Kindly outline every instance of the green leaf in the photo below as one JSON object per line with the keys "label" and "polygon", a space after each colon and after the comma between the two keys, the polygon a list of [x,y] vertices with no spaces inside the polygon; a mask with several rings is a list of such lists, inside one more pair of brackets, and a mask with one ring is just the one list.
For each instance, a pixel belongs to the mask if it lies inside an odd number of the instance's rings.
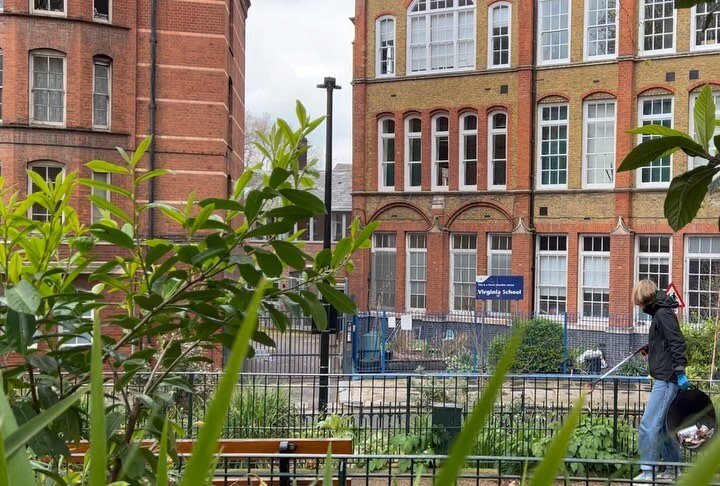
{"label": "green leaf", "polygon": [[91,179],[79,178],[78,182],[85,186],[113,192],[120,194],[129,198],[132,197],[132,193],[124,188],[97,180]]}
{"label": "green leaf", "polygon": [[136,149],[132,156],[130,160],[131,165],[134,167],[138,164],[149,148],[153,140],[153,136],[146,136],[140,144]]}
{"label": "green leaf", "polygon": [[6,456],[6,452],[4,447],[5,437],[0,423],[0,486],[8,486],[8,468]]}
{"label": "green leaf", "polygon": [[332,254],[330,249],[324,249],[315,255],[315,268],[319,270],[325,268],[330,267],[332,262]]}
{"label": "green leaf", "polygon": [[137,179],[137,184],[141,183],[154,178],[173,173],[172,171],[165,169],[154,169],[154,170],[147,172]]}
{"label": "green leaf", "polygon": [[525,328],[520,327],[513,334],[493,375],[474,406],[472,412],[454,443],[449,456],[440,472],[436,477],[434,484],[438,486],[454,485],[459,472],[465,463],[465,459],[470,453],[487,420],[494,408],[494,403],[502,388],[505,377],[513,362],[523,337]]}
{"label": "green leaf", "polygon": [[169,243],[161,243],[151,247],[148,249],[145,257],[145,261],[148,266],[152,265],[171,250],[173,249],[173,245]]}
{"label": "green leaf", "polygon": [[655,124],[650,124],[627,130],[627,133],[639,135],[669,136],[677,136],[693,140],[689,134],[663,125]]}
{"label": "green leaf", "polygon": [[315,324],[316,328],[321,330],[325,330],[328,324],[326,310],[322,303],[319,300],[312,292],[306,291],[301,292],[307,303],[308,309],[310,312],[310,316]]}
{"label": "green leaf", "polygon": [[168,486],[168,438],[169,418],[166,414],[160,440],[160,447],[158,455],[157,474],[156,486]]}
{"label": "green leaf", "polygon": [[150,203],[144,206],[147,208],[159,208],[163,214],[180,224],[185,227],[186,221],[185,215],[177,208],[173,206],[163,203]]}
{"label": "green leaf", "polygon": [[249,232],[245,235],[245,239],[251,239],[263,236],[270,236],[281,235],[289,232],[293,229],[294,221],[283,220],[269,223],[258,227]]}
{"label": "green leaf", "polygon": [[695,218],[714,176],[720,169],[709,165],[705,165],[696,168],[673,179],[668,190],[665,201],[664,212],[669,225],[677,232]]}
{"label": "green leaf", "polygon": [[267,251],[257,250],[255,254],[259,267],[265,275],[272,277],[279,277],[282,273],[283,269],[283,265],[276,255]]}
{"label": "green leaf", "polygon": [[699,156],[704,158],[708,157],[701,146],[695,142],[685,137],[675,136],[666,136],[666,137],[650,139],[643,142],[632,150],[626,157],[617,171],[620,172],[636,169],[647,165],[661,157],[666,155],[677,149],[681,149],[690,156]]}
{"label": "green leaf", "polygon": [[353,243],[351,238],[347,237],[340,240],[335,246],[332,252],[332,257],[331,266],[335,268],[349,255],[352,250]]}
{"label": "green leaf", "polygon": [[342,292],[325,283],[317,283],[316,286],[324,298],[336,309],[340,312],[346,314],[355,314],[356,310],[356,306],[352,299]]}
{"label": "green leaf", "polygon": [[279,257],[288,265],[297,270],[304,270],[306,266],[306,262],[304,254],[299,248],[292,244],[281,240],[274,240],[270,243]]}
{"label": "green leaf", "polygon": [[312,212],[313,215],[319,215],[326,213],[325,203],[316,196],[308,191],[306,191],[295,189],[280,189],[281,195],[297,206],[305,208]]}
{"label": "green leaf", "polygon": [[[35,484],[35,479],[29,458],[27,454],[19,454],[9,457],[6,449],[4,457],[7,462],[7,478],[13,478],[12,484],[25,485],[30,485]],[[14,415],[4,391],[4,386],[2,378],[2,374],[0,374],[0,428],[4,437],[7,437],[14,433],[18,428]]]}
{"label": "green leaf", "polygon": [[5,294],[7,301],[9,307],[19,313],[36,315],[41,301],[41,294],[32,284],[25,280],[21,280],[13,287],[6,290]]}
{"label": "green leaf", "polygon": [[101,343],[101,335],[99,310],[95,309],[93,313],[93,329],[91,349],[90,398],[90,465],[89,480],[90,486],[104,486],[106,482],[107,453],[104,397],[103,366]]}
{"label": "green leaf", "polygon": [[578,399],[570,414],[560,429],[556,434],[545,453],[542,461],[535,470],[531,481],[530,486],[543,486],[555,483],[556,474],[563,463],[568,449],[568,445],[573,438],[573,434],[579,423],[585,401],[585,397],[581,395]]}
{"label": "green leaf", "polygon": [[333,473],[332,462],[332,444],[329,444],[325,461],[324,468],[323,481],[323,485],[334,485],[332,477]]}
{"label": "green leaf", "polygon": [[131,250],[135,248],[135,243],[131,237],[124,232],[116,228],[112,228],[104,225],[95,224],[90,227],[91,233],[97,238],[103,241],[113,244],[122,248],[131,249]]}
{"label": "green leaf", "polygon": [[36,319],[33,314],[23,313],[19,313],[11,308],[8,311],[6,323],[7,343],[17,353],[23,355],[27,352],[28,347],[32,344],[36,327]]}
{"label": "green leaf", "polygon": [[210,205],[214,205],[215,209],[241,212],[244,210],[244,206],[238,202],[230,199],[209,198],[199,202],[200,207],[204,207]]}
{"label": "green leaf", "polygon": [[101,198],[95,195],[89,195],[88,198],[92,203],[100,208],[105,210],[127,223],[133,224],[132,218],[124,211],[121,208],[107,200],[108,199]]}
{"label": "green leaf", "polygon": [[84,165],[96,172],[107,173],[126,174],[130,174],[130,171],[126,168],[106,161],[98,160],[94,160]]}
{"label": "green leaf", "polygon": [[695,103],[694,112],[694,117],[696,137],[705,150],[707,151],[710,141],[714,135],[715,127],[715,106],[712,91],[709,85],[705,85],[701,91]]}
{"label": "green leaf", "polygon": [[276,188],[283,183],[289,178],[292,173],[280,167],[275,167],[272,172],[269,179],[269,183],[270,187]]}
{"label": "green leaf", "polygon": [[217,444],[228,416],[227,412],[236,387],[238,375],[242,369],[244,361],[247,355],[251,338],[254,333],[257,323],[257,314],[265,291],[265,283],[261,282],[253,295],[237,333],[222,376],[211,404],[205,416],[206,420],[200,429],[198,438],[194,445],[192,454],[179,486],[192,486],[205,484],[209,473],[213,470],[213,461],[217,448]]}
{"label": "green leaf", "polygon": [[358,235],[353,245],[353,251],[354,251],[361,247],[365,242],[369,240],[371,236],[376,230],[380,223],[379,221],[374,221],[365,226]]}

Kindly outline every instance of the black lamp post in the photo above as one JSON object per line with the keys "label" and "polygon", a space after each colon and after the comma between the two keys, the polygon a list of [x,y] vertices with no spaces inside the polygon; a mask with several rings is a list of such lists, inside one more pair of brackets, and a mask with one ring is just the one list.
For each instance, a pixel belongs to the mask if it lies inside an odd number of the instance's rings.
{"label": "black lamp post", "polygon": [[[325,199],[326,215],[324,221],[324,230],[323,249],[330,249],[332,240],[331,229],[331,218],[332,204],[331,200],[332,188],[332,170],[333,122],[333,98],[334,90],[341,88],[333,77],[325,77],[323,83],[316,86],[327,91],[326,142],[325,181],[324,195]],[[328,328],[320,332],[320,371],[318,401],[318,407],[320,411],[326,411],[329,397],[329,343],[330,333],[336,329],[336,311],[327,301],[323,301],[326,311]]]}

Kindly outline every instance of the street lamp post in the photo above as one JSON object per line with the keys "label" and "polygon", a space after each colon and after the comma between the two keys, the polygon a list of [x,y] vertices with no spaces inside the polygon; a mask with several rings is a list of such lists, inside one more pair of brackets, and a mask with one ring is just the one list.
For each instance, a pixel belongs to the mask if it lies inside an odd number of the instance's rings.
{"label": "street lamp post", "polygon": [[[324,195],[325,199],[326,215],[324,221],[324,230],[323,249],[330,249],[332,240],[331,229],[331,216],[332,204],[331,200],[332,190],[332,162],[333,132],[333,98],[334,90],[341,88],[333,77],[325,77],[323,83],[316,86],[327,91],[326,137],[325,182]],[[336,311],[327,301],[323,300],[327,316],[328,328],[320,332],[320,371],[318,401],[318,407],[321,412],[326,411],[329,397],[329,354],[330,334],[336,326]]]}

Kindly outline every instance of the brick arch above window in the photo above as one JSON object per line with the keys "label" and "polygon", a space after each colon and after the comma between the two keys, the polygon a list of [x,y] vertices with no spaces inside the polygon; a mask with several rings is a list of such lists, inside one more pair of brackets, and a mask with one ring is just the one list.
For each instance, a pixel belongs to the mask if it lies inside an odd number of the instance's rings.
{"label": "brick arch above window", "polygon": [[384,119],[389,118],[394,119],[395,115],[394,113],[390,112],[383,112],[376,114],[376,118],[378,121]]}
{"label": "brick arch above window", "polygon": [[[453,223],[459,219],[463,214],[473,210],[474,209],[486,209],[490,211],[491,216],[490,220],[495,219],[507,220],[507,229],[508,233],[512,231],[514,224],[514,219],[510,213],[500,206],[495,204],[484,201],[475,201],[464,205],[458,209],[448,218],[446,226],[447,229],[452,229]],[[492,213],[500,217],[496,218],[492,218]]]}
{"label": "brick arch above window", "polygon": [[443,108],[438,108],[430,111],[429,115],[433,118],[440,116],[442,116],[449,117],[450,115],[449,111],[447,109]]}
{"label": "brick arch above window", "polygon": [[112,56],[111,56],[107,54],[101,53],[93,56],[93,60],[96,61],[101,61],[112,62],[113,60]]}
{"label": "brick arch above window", "polygon": [[537,103],[541,104],[568,103],[570,101],[568,97],[561,94],[554,93],[545,96],[539,99]]}
{"label": "brick arch above window", "polygon": [[509,107],[505,105],[494,105],[487,107],[486,112],[489,115],[495,112],[502,112],[506,113],[509,111]]}
{"label": "brick arch above window", "polygon": [[608,91],[600,90],[594,90],[582,96],[583,101],[604,100],[613,100],[618,98],[614,93]]}
{"label": "brick arch above window", "polygon": [[382,220],[382,216],[389,211],[394,209],[406,212],[410,211],[414,213],[427,223],[428,227],[431,225],[431,219],[421,208],[411,203],[399,201],[392,202],[376,210],[369,219],[368,223],[378,220]]}
{"label": "brick arch above window", "polygon": [[643,96],[664,96],[673,95],[676,93],[672,87],[663,85],[656,85],[654,86],[650,86],[638,92],[638,97]]}
{"label": "brick arch above window", "polygon": [[703,89],[706,84],[710,85],[712,91],[720,91],[720,81],[710,82],[706,81],[702,81],[695,84],[688,89],[689,93],[698,93]]}
{"label": "brick arch above window", "polygon": [[457,114],[461,117],[466,115],[471,114],[477,115],[478,111],[476,108],[470,107],[465,107],[458,109]]}
{"label": "brick arch above window", "polygon": [[60,56],[67,56],[66,52],[62,50],[50,47],[39,47],[37,48],[31,49],[28,51],[30,55],[36,55],[40,54]]}
{"label": "brick arch above window", "polygon": [[421,118],[423,114],[419,111],[415,110],[410,110],[412,111],[407,111],[402,114],[404,115],[402,115],[404,119],[413,118]]}

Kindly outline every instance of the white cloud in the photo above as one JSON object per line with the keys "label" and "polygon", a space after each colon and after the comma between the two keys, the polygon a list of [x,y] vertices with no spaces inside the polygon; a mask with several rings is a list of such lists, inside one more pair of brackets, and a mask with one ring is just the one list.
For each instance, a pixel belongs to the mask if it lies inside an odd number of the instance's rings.
{"label": "white cloud", "polygon": [[[354,0],[254,0],[248,14],[246,46],[246,106],[249,111],[257,114],[267,112],[276,118],[281,117],[291,122],[295,120],[295,100],[301,100],[312,117],[324,115],[326,108],[326,95],[324,91],[315,87],[327,76],[335,77],[343,89],[335,92],[334,105],[334,133],[333,158],[335,163],[350,163],[352,156],[352,89],[350,83],[352,76],[352,43],[354,30],[349,18],[354,15]],[[325,128],[323,124],[310,138],[310,144],[325,148]]]}

